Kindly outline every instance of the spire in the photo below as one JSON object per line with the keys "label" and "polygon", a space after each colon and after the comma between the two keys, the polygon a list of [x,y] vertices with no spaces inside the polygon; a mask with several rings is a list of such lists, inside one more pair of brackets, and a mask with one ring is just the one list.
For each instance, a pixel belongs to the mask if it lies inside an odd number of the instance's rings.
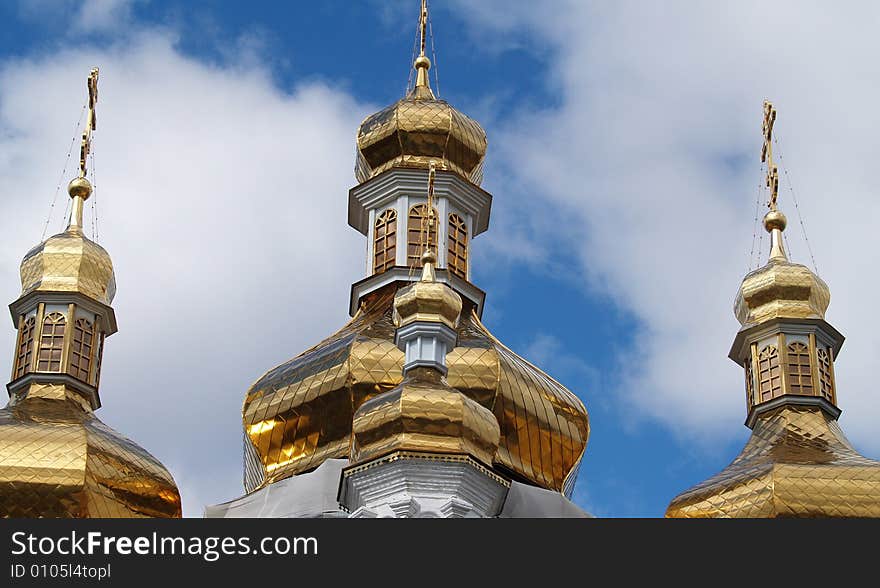
{"label": "spire", "polygon": [[92,193],[92,186],[86,178],[88,157],[91,151],[91,133],[96,127],[96,106],[98,94],[97,87],[99,69],[94,67],[87,78],[88,98],[88,114],[86,124],[82,137],[80,155],[80,168],[78,177],[72,180],[68,187],[68,192],[73,201],[68,226],[68,231],[81,232],[83,223],[83,209],[84,203]]}
{"label": "spire", "polygon": [[417,72],[416,83],[412,94],[417,98],[435,99],[434,95],[430,87],[428,74],[431,64],[425,53],[426,46],[428,15],[427,0],[421,0],[421,5],[419,21],[420,43],[420,51],[418,56],[414,62],[414,68]]}
{"label": "spire", "polygon": [[776,118],[776,110],[772,103],[765,100],[764,105],[763,134],[764,139],[761,156],[761,161],[767,164],[766,185],[771,193],[768,203],[769,212],[764,216],[763,225],[771,235],[770,261],[788,261],[787,255],[784,249],[782,234],[787,224],[787,220],[784,214],[779,211],[777,205],[779,180],[778,175],[778,169],[773,160],[772,148],[773,128]]}

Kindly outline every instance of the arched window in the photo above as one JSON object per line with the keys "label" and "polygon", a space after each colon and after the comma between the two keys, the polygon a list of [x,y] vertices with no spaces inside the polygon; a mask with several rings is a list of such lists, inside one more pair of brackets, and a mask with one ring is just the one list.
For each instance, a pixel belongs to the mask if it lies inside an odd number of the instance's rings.
{"label": "arched window", "polygon": [[764,402],[781,395],[781,376],[778,351],[776,347],[771,345],[763,348],[759,354],[759,395],[758,402]]}
{"label": "arched window", "polygon": [[436,222],[437,214],[436,209],[432,209],[430,219],[428,216],[428,208],[426,204],[419,204],[411,207],[408,215],[407,228],[407,241],[408,245],[407,254],[407,265],[410,267],[422,267],[421,257],[424,245],[423,240],[423,233],[427,228],[428,238],[428,246],[436,251],[436,237],[437,231]]}
{"label": "arched window", "polygon": [[15,379],[20,377],[31,371],[31,366],[33,355],[33,344],[36,321],[34,315],[23,321],[19,335],[16,359]]}
{"label": "arched window", "polygon": [[793,394],[806,395],[813,395],[813,387],[809,351],[808,346],[800,342],[792,342],[788,347],[787,361],[788,365],[788,376],[790,392]]}
{"label": "arched window", "polygon": [[448,269],[454,274],[465,279],[467,278],[467,227],[465,221],[457,214],[449,214],[448,234],[447,241],[448,241],[447,264]]}
{"label": "arched window", "polygon": [[817,353],[818,357],[818,365],[820,392],[823,397],[830,402],[834,403],[834,388],[831,364],[832,358],[831,351],[823,348],[819,348]]}
{"label": "arched window", "polygon": [[47,315],[44,319],[42,327],[42,332],[38,357],[37,371],[60,371],[61,367],[62,354],[66,321],[64,315],[58,312],[54,312]]}
{"label": "arched window", "polygon": [[80,380],[88,383],[92,356],[94,336],[92,323],[82,318],[76,320],[74,327],[72,348],[70,358],[70,362],[68,373]]}
{"label": "arched window", "polygon": [[396,211],[392,209],[388,209],[376,218],[375,224],[374,243],[374,274],[382,273],[396,264],[396,247],[397,215]]}

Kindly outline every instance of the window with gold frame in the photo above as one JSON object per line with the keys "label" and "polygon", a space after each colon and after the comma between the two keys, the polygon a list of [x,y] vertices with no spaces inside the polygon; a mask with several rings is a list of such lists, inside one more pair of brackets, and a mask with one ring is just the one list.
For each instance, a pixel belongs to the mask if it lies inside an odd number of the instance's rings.
{"label": "window with gold frame", "polygon": [[788,345],[787,362],[787,370],[790,393],[801,395],[813,395],[813,387],[809,349],[807,345],[801,342],[794,342]]}
{"label": "window with gold frame", "polygon": [[465,221],[457,214],[449,214],[448,232],[447,239],[448,244],[447,253],[447,267],[453,274],[465,279],[467,279],[467,272],[468,254],[467,250],[468,240],[467,227]]}
{"label": "window with gold frame", "polygon": [[34,337],[36,326],[36,318],[32,316],[22,321],[22,327],[19,334],[16,358],[15,378],[20,377],[30,372],[33,355],[34,344]]}
{"label": "window with gold frame", "polygon": [[375,274],[381,273],[396,265],[397,212],[393,209],[387,209],[379,215],[376,219],[374,227],[374,264],[373,269]]}
{"label": "window with gold frame", "polygon": [[777,347],[770,345],[761,349],[758,359],[759,373],[758,384],[758,402],[764,402],[782,395],[781,376],[781,372],[779,362],[779,356]]}
{"label": "window with gold frame", "polygon": [[43,321],[40,345],[37,361],[37,370],[45,372],[57,372],[61,370],[61,365],[64,341],[64,336],[66,328],[66,320],[64,315],[58,312],[52,312],[45,317]]}
{"label": "window with gold frame", "polygon": [[94,333],[92,323],[85,319],[81,318],[75,321],[68,373],[81,381],[88,383],[92,359],[92,355],[94,343]]}
{"label": "window with gold frame", "polygon": [[437,214],[436,209],[432,209],[432,216],[428,219],[428,208],[426,204],[417,204],[410,208],[407,221],[407,266],[417,268],[422,266],[421,258],[423,251],[423,232],[427,227],[428,241],[428,246],[436,252],[437,234],[437,228],[436,224]]}

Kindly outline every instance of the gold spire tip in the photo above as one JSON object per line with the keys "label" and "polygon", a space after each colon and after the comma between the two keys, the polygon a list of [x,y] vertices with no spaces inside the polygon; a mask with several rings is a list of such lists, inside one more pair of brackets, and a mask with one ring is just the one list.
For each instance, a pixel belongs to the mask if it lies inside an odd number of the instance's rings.
{"label": "gold spire tip", "polygon": [[433,94],[430,90],[430,86],[428,72],[431,66],[431,62],[425,54],[427,33],[428,13],[427,0],[421,0],[421,6],[419,20],[420,48],[419,54],[416,58],[413,66],[417,73],[415,87],[416,97],[433,98]]}

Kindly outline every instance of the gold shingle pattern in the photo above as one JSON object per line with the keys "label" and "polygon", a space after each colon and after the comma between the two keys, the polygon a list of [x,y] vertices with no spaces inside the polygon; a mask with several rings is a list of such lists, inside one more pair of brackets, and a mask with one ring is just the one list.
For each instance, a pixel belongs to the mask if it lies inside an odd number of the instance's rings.
{"label": "gold shingle pattern", "polygon": [[[260,462],[247,464],[247,471],[264,471],[266,476],[246,475],[247,491],[315,468],[328,458],[349,458],[353,415],[363,402],[398,385],[402,379],[403,354],[393,343],[392,309],[396,285],[392,285],[367,297],[358,313],[343,329],[308,351],[266,373],[251,388],[245,398],[242,417],[247,439],[255,451],[245,451]],[[447,355],[449,385],[493,412],[500,426],[500,442],[492,463],[515,476],[545,488],[569,493],[590,432],[587,413],[580,400],[560,384],[498,342],[482,324],[467,302],[457,329],[459,344]]]}
{"label": "gold shingle pattern", "polygon": [[880,517],[880,462],[859,455],[846,438],[836,420],[817,407],[786,405],[759,417],[749,441],[738,457],[722,472],[676,497],[667,510],[666,517]]}
{"label": "gold shingle pattern", "polygon": [[389,169],[396,167],[427,169],[432,162],[440,169],[454,171],[478,186],[482,180],[482,168],[487,146],[486,133],[478,123],[455,109],[445,101],[416,95],[412,93],[394,104],[366,118],[360,126],[357,137],[357,160],[355,174],[358,181],[363,182]]}
{"label": "gold shingle pattern", "polygon": [[20,518],[51,517],[179,517],[181,513],[180,497],[171,475],[157,460],[136,444],[105,425],[85,405],[70,395],[58,394],[59,385],[34,385],[25,398],[12,400],[8,406],[0,410],[0,516]]}
{"label": "gold shingle pattern", "polygon": [[115,296],[116,286],[112,262],[108,253],[103,247],[85,237],[80,230],[69,229],[64,232],[53,236],[29,251],[22,261],[20,271],[23,296],[35,291],[60,292],[78,292],[109,306]]}

